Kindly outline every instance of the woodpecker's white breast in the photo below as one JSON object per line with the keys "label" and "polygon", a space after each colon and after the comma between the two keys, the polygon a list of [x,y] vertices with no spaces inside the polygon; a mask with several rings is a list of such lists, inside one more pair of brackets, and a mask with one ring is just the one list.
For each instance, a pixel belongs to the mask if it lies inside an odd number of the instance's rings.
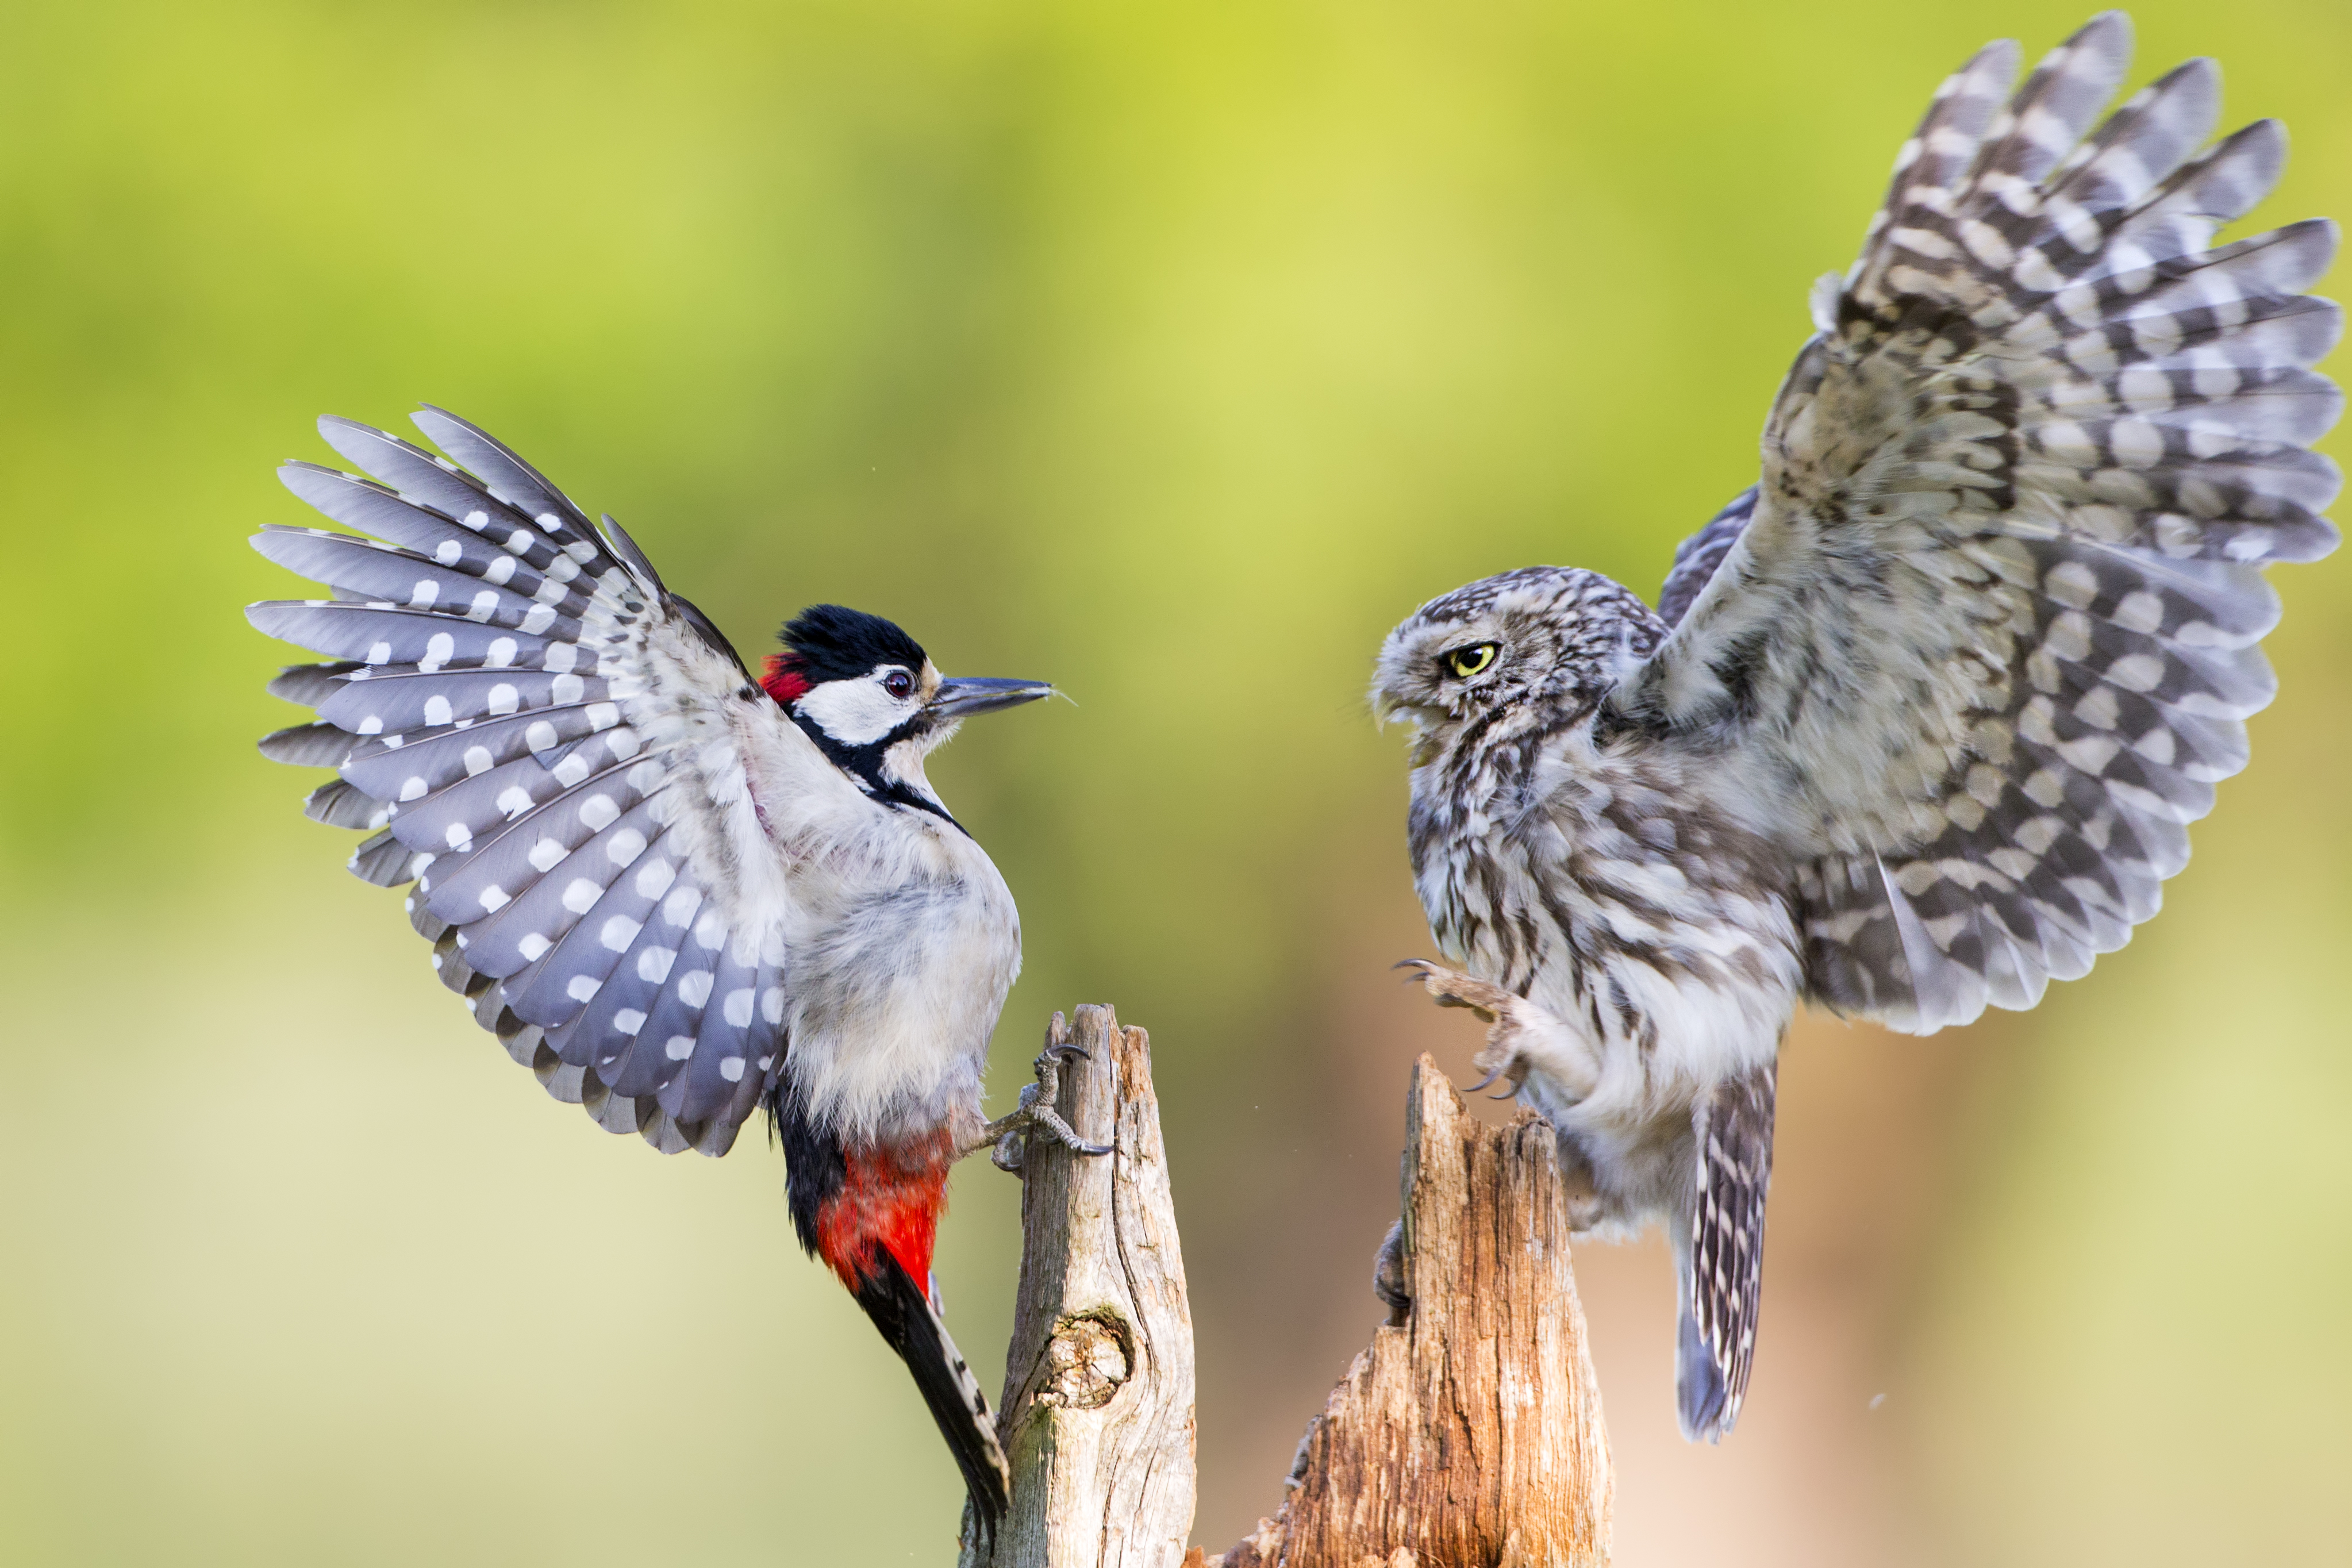
{"label": "woodpecker's white breast", "polygon": [[[812,1112],[850,1141],[910,1136],[979,1116],[987,1043],[1021,963],[1017,909],[1001,874],[974,840],[942,815],[879,802],[833,764],[780,710],[754,706],[738,721],[752,822],[764,855],[756,895],[772,902],[786,937],[788,1068]],[[916,761],[899,767],[916,792],[935,799]]]}

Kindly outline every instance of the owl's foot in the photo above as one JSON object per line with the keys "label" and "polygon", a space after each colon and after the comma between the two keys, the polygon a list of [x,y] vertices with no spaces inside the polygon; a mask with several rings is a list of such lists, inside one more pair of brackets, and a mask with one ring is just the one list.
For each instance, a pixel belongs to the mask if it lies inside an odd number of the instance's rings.
{"label": "owl's foot", "polygon": [[1427,961],[1411,959],[1395,966],[1412,972],[1441,1006],[1468,1008],[1489,1024],[1486,1045],[1473,1060],[1485,1075],[1465,1092],[1475,1092],[1501,1081],[1507,1089],[1493,1098],[1507,1099],[1516,1095],[1529,1070],[1538,1067],[1574,1100],[1581,1100],[1597,1083],[1597,1068],[1576,1033],[1536,1003],[1501,987]]}
{"label": "owl's foot", "polygon": [[1009,1173],[1022,1173],[1029,1137],[1039,1131],[1077,1153],[1099,1157],[1114,1152],[1111,1144],[1093,1144],[1082,1139],[1056,1110],[1061,1062],[1066,1058],[1089,1059],[1086,1050],[1074,1043],[1049,1044],[1034,1061],[1035,1080],[1022,1089],[1016,1109],[1003,1117],[983,1124],[958,1152],[959,1157],[992,1146],[992,1163]]}
{"label": "owl's foot", "polygon": [[1374,1293],[1389,1309],[1388,1327],[1405,1327],[1410,1321],[1411,1300],[1404,1270],[1402,1222],[1393,1221],[1376,1256],[1373,1280]]}

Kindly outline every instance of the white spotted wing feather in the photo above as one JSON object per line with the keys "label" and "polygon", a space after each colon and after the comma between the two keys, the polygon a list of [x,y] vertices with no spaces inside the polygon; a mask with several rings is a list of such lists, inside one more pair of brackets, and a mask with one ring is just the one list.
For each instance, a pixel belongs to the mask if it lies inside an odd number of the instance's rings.
{"label": "white spotted wing feather", "polygon": [[[604,533],[524,463],[470,426],[430,409],[417,422],[463,468],[382,432],[331,418],[321,433],[373,481],[299,463],[282,470],[289,489],[336,521],[374,536],[269,527],[254,542],[265,556],[330,586],[331,599],[257,605],[248,615],[258,629],[316,649],[335,662],[288,670],[272,690],[318,709],[319,721],[268,737],[262,749],[279,760],[338,769],[305,807],[317,820],[375,831],[353,855],[353,871],[387,887],[414,879],[409,909],[443,978],[559,1098],[582,1103],[612,1131],[637,1131],[660,1147],[724,1152],[780,1064],[785,959],[783,891],[752,873],[760,828],[743,785],[740,738],[816,758],[724,646],[715,646],[616,527]],[[810,767],[805,781],[823,788],[829,770]]]}
{"label": "white spotted wing feather", "polygon": [[1815,291],[1816,326],[1769,417],[1755,510],[1671,635],[1620,696],[1623,705],[1717,758],[1724,802],[1779,840],[1798,861],[1809,987],[1819,1001],[1921,1032],[2036,1001],[2050,979],[2077,976],[2150,915],[2188,854],[2186,829],[2246,758],[2244,721],[2273,691],[2258,642],[2278,616],[2263,566],[2326,553],[2337,468],[2307,448],[2338,416],[2340,394],[2311,368],[2338,339],[2338,308],[2308,294],[2336,248],[2332,225],[2306,221],[2219,247],[2214,234],[2270,190],[2284,159],[2284,133],[2263,121],[2205,148],[2218,112],[2217,71],[2192,61],[2134,97],[2084,139],[2125,71],[2129,26],[2109,13],[2052,54],[2011,97],[2013,46],[1990,47],[1939,91],[1851,272]]}

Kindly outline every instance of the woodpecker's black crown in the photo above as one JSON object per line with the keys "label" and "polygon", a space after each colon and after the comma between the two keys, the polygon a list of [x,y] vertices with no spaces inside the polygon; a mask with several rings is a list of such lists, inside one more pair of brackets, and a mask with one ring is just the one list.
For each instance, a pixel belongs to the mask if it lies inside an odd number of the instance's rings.
{"label": "woodpecker's black crown", "polygon": [[803,610],[783,626],[780,635],[799,673],[813,686],[835,679],[866,678],[879,665],[898,665],[919,672],[928,659],[924,649],[901,628],[887,619],[837,605],[817,605]]}

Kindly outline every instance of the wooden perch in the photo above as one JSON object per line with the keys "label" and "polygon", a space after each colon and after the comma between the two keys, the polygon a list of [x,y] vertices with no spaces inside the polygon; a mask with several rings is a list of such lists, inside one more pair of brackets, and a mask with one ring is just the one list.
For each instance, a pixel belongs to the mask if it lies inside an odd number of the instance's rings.
{"label": "wooden perch", "polygon": [[1570,1228],[1551,1128],[1528,1111],[1505,1128],[1477,1123],[1432,1058],[1421,1056],[1412,1075],[1402,1176],[1404,1321],[1381,1327],[1306,1434],[1279,1512],[1219,1561],[1225,1568],[1596,1568],[1608,1561],[1612,1485],[1605,1429],[1570,1259]]}
{"label": "wooden perch", "polygon": [[990,1555],[979,1552],[968,1516],[961,1568],[1173,1568],[1184,1555],[1195,1504],[1194,1347],[1179,1238],[1144,1030],[1120,1028],[1109,1006],[1079,1005],[1073,1026],[1055,1014],[1046,1045],[1077,1044],[1087,1055],[1063,1066],[1057,1110],[1082,1138],[1113,1144],[1110,1156],[1081,1155],[1045,1137],[1029,1138],[1024,1165],[1024,1256],[998,1429],[1014,1475],[1010,1513]]}
{"label": "wooden perch", "polygon": [[1031,1142],[1024,1171],[1023,1272],[999,1426],[1014,1473],[1011,1513],[990,1554],[977,1549],[968,1518],[961,1568],[1596,1568],[1608,1561],[1611,1480],[1606,1437],[1570,1263],[1568,1220],[1550,1129],[1528,1113],[1506,1128],[1476,1123],[1429,1056],[1415,1066],[1408,1105],[1400,1279],[1410,1300],[1357,1359],[1304,1437],[1278,1512],[1222,1558],[1186,1549],[1194,1505],[1193,1352],[1183,1273],[1144,1032],[1119,1028],[1109,1007],[1080,1006],[1070,1026],[1056,1014],[1047,1041],[1081,1044],[1090,1057],[1065,1068],[1057,1108],[1083,1137],[1114,1142],[1110,1157],[1080,1156],[1041,1137]]}

